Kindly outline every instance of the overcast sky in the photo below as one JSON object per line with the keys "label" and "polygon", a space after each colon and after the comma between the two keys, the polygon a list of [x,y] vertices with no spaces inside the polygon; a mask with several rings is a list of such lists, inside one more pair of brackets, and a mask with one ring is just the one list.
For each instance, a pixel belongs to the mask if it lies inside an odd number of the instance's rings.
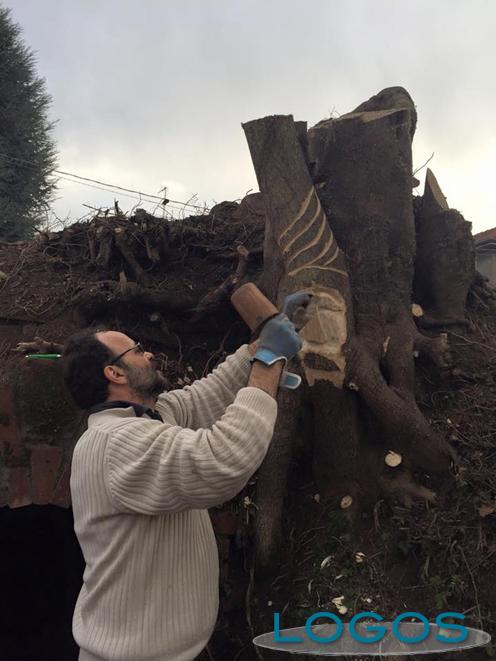
{"label": "overcast sky", "polygon": [[[414,166],[420,166],[435,152],[430,164],[451,206],[460,210],[476,232],[496,225],[496,143],[494,109],[496,98],[496,1],[482,0],[220,0],[6,0],[14,19],[23,27],[25,43],[37,52],[38,68],[53,99],[51,116],[58,121],[56,129],[60,169],[114,184],[155,194],[166,185],[169,198],[182,201],[194,196],[209,205],[222,200],[239,198],[257,186],[241,123],[269,114],[291,114],[311,125],[332,113],[346,113],[386,86],[406,86],[417,106],[419,120],[414,143]],[[56,213],[76,219],[88,211],[83,204],[112,206],[115,195],[60,180]],[[120,195],[120,206],[127,211],[138,201]]]}

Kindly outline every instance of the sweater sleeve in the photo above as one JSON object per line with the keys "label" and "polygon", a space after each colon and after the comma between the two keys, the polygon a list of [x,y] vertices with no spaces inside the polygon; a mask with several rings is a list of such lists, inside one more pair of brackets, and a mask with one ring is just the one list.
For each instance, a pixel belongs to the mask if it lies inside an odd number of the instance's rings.
{"label": "sweater sleeve", "polygon": [[136,418],[109,432],[105,453],[106,475],[112,500],[118,511],[140,513],[149,515],[193,509],[209,508],[227,501],[239,492],[262,462],[272,437],[277,414],[277,401],[259,388],[246,387],[241,389],[220,420],[209,429],[191,430],[142,418]]}
{"label": "sweater sleeve", "polygon": [[182,388],[163,393],[157,399],[156,408],[162,415],[164,419],[183,427],[187,427],[191,429],[209,428],[220,418],[226,409],[233,401],[238,391],[247,385],[251,367],[250,360],[251,356],[245,343],[233,354],[228,356],[226,360],[215,368],[208,376]]}

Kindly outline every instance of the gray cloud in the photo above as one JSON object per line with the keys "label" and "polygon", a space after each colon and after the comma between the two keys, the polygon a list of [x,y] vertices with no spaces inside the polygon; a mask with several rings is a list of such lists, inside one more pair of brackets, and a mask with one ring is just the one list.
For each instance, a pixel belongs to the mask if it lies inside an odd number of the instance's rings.
{"label": "gray cloud", "polygon": [[[184,199],[195,193],[207,202],[238,198],[257,186],[240,122],[273,113],[291,114],[312,124],[333,112],[344,113],[384,87],[397,84],[407,87],[418,106],[419,118],[413,158],[418,166],[435,151],[431,164],[451,205],[459,209],[478,231],[496,225],[496,203],[491,192],[496,169],[496,148],[491,116],[496,94],[494,83],[495,49],[491,32],[496,13],[496,5],[488,0],[398,2],[394,0],[314,0],[311,4],[289,0],[175,0],[115,1],[9,0],[15,20],[23,26],[26,43],[38,52],[38,67],[53,98],[52,117],[59,119],[56,130],[62,169],[154,193],[167,184],[171,198]],[[57,212],[75,217],[85,213],[81,203],[112,204],[113,195],[61,182]],[[121,196],[121,206],[128,209],[134,202]]]}

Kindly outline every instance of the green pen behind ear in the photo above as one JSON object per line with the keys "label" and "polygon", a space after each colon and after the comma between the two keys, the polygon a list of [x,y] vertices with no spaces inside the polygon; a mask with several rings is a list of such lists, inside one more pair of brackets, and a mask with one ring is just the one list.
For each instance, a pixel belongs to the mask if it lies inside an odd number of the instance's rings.
{"label": "green pen behind ear", "polygon": [[56,360],[60,358],[62,354],[27,354],[25,357],[28,359],[33,359],[52,360]]}

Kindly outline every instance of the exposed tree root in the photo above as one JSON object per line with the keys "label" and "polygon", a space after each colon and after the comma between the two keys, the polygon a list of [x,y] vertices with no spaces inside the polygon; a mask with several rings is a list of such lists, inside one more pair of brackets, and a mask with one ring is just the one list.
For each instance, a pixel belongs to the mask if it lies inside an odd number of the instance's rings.
{"label": "exposed tree root", "polygon": [[235,273],[227,277],[221,285],[203,297],[196,307],[192,322],[196,322],[206,314],[217,306],[222,301],[227,300],[246,273],[249,256],[249,251],[242,245],[237,245],[238,263]]}
{"label": "exposed tree root", "polygon": [[132,249],[127,240],[124,228],[118,227],[114,231],[115,243],[138,283],[144,286],[147,286],[148,280],[146,273],[139,263],[134,254]]}
{"label": "exposed tree root", "polygon": [[446,333],[442,333],[436,337],[428,337],[420,333],[416,333],[414,341],[414,349],[419,354],[423,354],[429,357],[436,366],[441,369],[452,367],[453,362]]}
{"label": "exposed tree root", "polygon": [[395,473],[393,477],[384,475],[380,479],[380,485],[385,495],[389,498],[394,500],[397,499],[401,500],[405,507],[411,507],[414,499],[424,500],[430,503],[434,503],[436,499],[436,494],[422,485],[417,484],[413,479],[411,473],[406,469],[401,469],[399,473]]}
{"label": "exposed tree root", "polygon": [[282,540],[282,514],[290,462],[293,452],[293,445],[297,430],[299,406],[301,399],[301,394],[297,391],[291,391],[280,389],[277,397],[278,407],[278,416],[271,444],[265,459],[258,473],[256,496],[257,511],[255,541],[255,559],[257,570],[261,572],[268,571],[273,561],[277,560]]}
{"label": "exposed tree root", "polygon": [[393,449],[399,449],[408,457],[410,465],[420,467],[428,471],[441,472],[447,470],[450,460],[450,451],[447,443],[434,432],[427,422],[416,404],[413,394],[406,394],[403,390],[390,387],[382,374],[374,357],[368,352],[360,338],[353,338],[347,350],[349,363],[347,380],[355,384],[361,397],[370,409],[387,434],[396,439],[396,445]]}

